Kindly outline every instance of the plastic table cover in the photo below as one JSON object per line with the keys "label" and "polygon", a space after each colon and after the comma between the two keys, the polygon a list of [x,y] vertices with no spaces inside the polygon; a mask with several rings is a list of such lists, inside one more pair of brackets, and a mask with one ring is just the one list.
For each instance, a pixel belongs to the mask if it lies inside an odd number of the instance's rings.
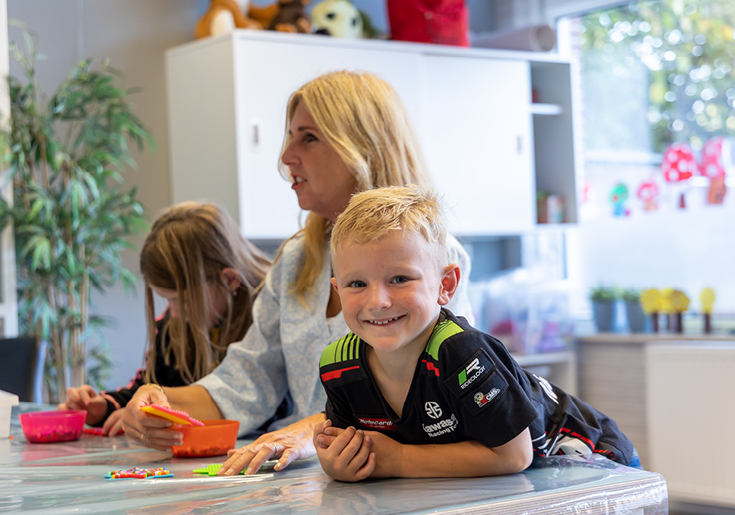
{"label": "plastic table cover", "polygon": [[[349,483],[336,482],[324,474],[316,458],[295,462],[280,473],[265,468],[254,476],[213,477],[194,474],[193,469],[225,461],[225,456],[180,460],[170,454],[141,447],[122,436],[109,438],[85,434],[78,441],[52,444],[30,444],[25,441],[18,419],[18,413],[41,409],[38,405],[22,404],[13,408],[10,439],[0,440],[0,513],[19,511],[30,514],[105,513],[192,514],[206,513],[361,514],[413,514],[428,513],[457,514],[567,514],[663,515],[668,513],[667,487],[664,478],[658,474],[620,466],[604,458],[579,458],[557,457],[538,460],[525,472],[513,475],[486,478],[388,479]],[[105,480],[103,476],[112,470],[133,468],[164,467],[174,473],[173,478],[116,480]]]}

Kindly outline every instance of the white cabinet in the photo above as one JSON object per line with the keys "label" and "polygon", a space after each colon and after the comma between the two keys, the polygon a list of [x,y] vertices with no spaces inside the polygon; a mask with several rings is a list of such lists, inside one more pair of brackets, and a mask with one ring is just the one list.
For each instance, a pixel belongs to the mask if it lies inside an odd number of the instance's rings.
{"label": "white cabinet", "polygon": [[289,94],[308,80],[334,69],[370,70],[388,81],[398,92],[410,112],[422,142],[432,176],[449,209],[449,231],[460,236],[512,234],[530,230],[536,225],[534,141],[530,103],[533,66],[526,53],[379,41],[355,41],[308,35],[288,35],[265,31],[237,31],[231,35],[197,41],[167,51],[166,60],[173,202],[205,198],[221,204],[239,221],[245,236],[255,239],[283,239],[298,230],[301,215],[294,193],[278,172],[277,163],[285,128],[285,108]]}
{"label": "white cabinet", "polygon": [[470,236],[493,234],[515,234],[532,228],[536,219],[533,168],[531,153],[531,127],[528,106],[531,93],[528,62],[485,58],[431,55],[424,59],[426,71],[426,101],[424,105],[423,141],[427,159],[438,189],[446,198],[450,232]]}

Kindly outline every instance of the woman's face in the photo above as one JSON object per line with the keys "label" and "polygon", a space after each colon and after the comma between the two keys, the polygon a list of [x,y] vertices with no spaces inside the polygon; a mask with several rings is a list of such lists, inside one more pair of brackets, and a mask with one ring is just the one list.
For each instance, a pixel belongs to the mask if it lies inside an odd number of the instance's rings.
{"label": "woman's face", "polygon": [[289,167],[293,183],[292,188],[297,194],[299,204],[302,209],[310,211],[333,221],[344,210],[349,201],[351,195],[357,191],[357,181],[338,154],[329,144],[322,133],[318,129],[310,113],[303,105],[299,104],[290,123],[289,133],[291,141],[282,155],[282,162]]}

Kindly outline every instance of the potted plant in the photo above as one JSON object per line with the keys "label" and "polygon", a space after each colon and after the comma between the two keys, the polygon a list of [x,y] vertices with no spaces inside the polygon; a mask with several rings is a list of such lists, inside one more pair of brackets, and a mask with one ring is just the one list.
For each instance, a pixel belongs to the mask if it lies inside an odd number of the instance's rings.
{"label": "potted plant", "polygon": [[[140,149],[153,146],[152,136],[133,114],[126,98],[128,93],[115,85],[118,75],[105,63],[96,68],[90,60],[81,61],[50,97],[46,98],[36,78],[37,38],[21,24],[11,23],[22,28],[26,43],[25,52],[11,42],[11,53],[24,69],[25,81],[9,76],[8,83],[11,105],[10,126],[2,128],[3,158],[12,181],[12,200],[0,199],[0,225],[14,224],[18,285],[19,325],[21,332],[49,342],[46,369],[46,383],[50,402],[64,401],[66,387],[90,383],[100,386],[105,368],[109,368],[109,356],[99,331],[104,319],[90,314],[90,287],[102,291],[119,280],[128,288],[137,283],[134,274],[122,266],[120,250],[131,247],[128,237],[147,228],[142,206],[136,199],[136,189],[125,189],[120,172],[136,163],[130,157],[128,142],[133,141]],[[87,345],[92,334],[97,334],[100,344],[92,348]],[[87,359],[91,355],[97,362],[88,368]]]}
{"label": "potted plant", "polygon": [[616,303],[619,297],[618,288],[600,286],[591,289],[589,297],[592,303],[594,319],[598,332],[612,332],[615,326],[615,321]]}
{"label": "potted plant", "polygon": [[630,332],[645,332],[646,324],[646,316],[642,308],[640,300],[641,294],[639,290],[635,289],[627,289],[622,292],[621,297],[625,304],[626,315]]}

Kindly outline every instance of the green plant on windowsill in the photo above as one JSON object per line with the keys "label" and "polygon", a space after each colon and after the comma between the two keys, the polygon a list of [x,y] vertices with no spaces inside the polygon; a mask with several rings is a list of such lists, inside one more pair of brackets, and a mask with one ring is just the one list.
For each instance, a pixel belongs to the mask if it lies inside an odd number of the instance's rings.
{"label": "green plant on windowsill", "polygon": [[623,301],[628,302],[640,302],[640,290],[636,289],[624,289],[621,293],[620,297]]}
{"label": "green plant on windowsill", "polygon": [[[10,126],[2,129],[2,156],[12,182],[12,202],[0,198],[0,226],[14,225],[18,285],[19,323],[21,332],[50,342],[45,377],[51,403],[64,400],[66,387],[90,383],[98,387],[110,365],[109,354],[100,331],[105,319],[89,314],[91,287],[101,291],[121,280],[128,290],[137,283],[134,274],[122,266],[120,250],[132,247],[127,238],[147,228],[141,204],[136,200],[136,190],[124,188],[121,172],[135,164],[130,155],[128,141],[134,142],[138,148],[153,147],[153,137],[133,114],[126,98],[129,93],[114,85],[119,76],[106,63],[96,68],[90,60],[81,61],[48,99],[42,91],[36,77],[37,39],[22,23],[10,22],[24,32],[26,51],[11,41],[11,54],[23,67],[26,80],[8,77],[11,107]],[[92,334],[100,344],[87,349]],[[96,363],[87,363],[88,356],[96,359]]]}
{"label": "green plant on windowsill", "polygon": [[598,286],[600,287],[595,287],[590,290],[589,299],[593,302],[614,302],[620,298],[620,293],[618,289],[619,288],[611,287]]}
{"label": "green plant on windowsill", "polygon": [[592,301],[593,315],[596,327],[599,332],[610,332],[614,330],[616,323],[616,310],[615,308],[616,302],[620,297],[620,291],[614,287],[608,287],[601,286],[590,289],[589,299]]}

